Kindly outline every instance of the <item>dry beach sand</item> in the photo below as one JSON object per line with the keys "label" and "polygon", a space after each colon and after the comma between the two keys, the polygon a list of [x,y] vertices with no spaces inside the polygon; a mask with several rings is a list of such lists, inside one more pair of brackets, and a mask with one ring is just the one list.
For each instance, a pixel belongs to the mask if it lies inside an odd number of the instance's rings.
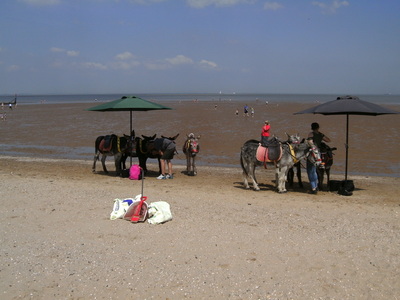
{"label": "dry beach sand", "polygon": [[[241,113],[242,104],[222,102],[214,110],[214,103],[170,103],[174,111],[134,113],[134,126],[138,134],[180,135],[178,145],[183,144],[183,136],[190,132],[202,135],[197,177],[183,175],[184,165],[175,164],[174,180],[156,180],[157,170],[154,159],[149,161],[151,171],[144,181],[144,191],[149,203],[162,200],[170,203],[174,219],[164,224],[156,225],[109,219],[114,199],[133,197],[141,192],[141,182],[104,174],[98,165],[98,174],[91,173],[93,145],[96,135],[129,132],[128,113],[100,113],[83,111],[92,104],[68,104],[22,105],[8,114],[8,119],[1,124],[1,143],[4,150],[0,157],[1,241],[0,264],[0,299],[398,299],[400,294],[400,196],[397,140],[398,116],[364,117],[357,116],[351,119],[350,171],[356,187],[353,196],[347,197],[324,191],[312,196],[302,189],[294,188],[284,195],[273,191],[273,169],[257,170],[261,192],[243,189],[238,157],[241,144],[249,138],[258,138],[263,119],[271,120],[273,131],[283,138],[285,132],[307,134],[311,122],[320,121],[322,131],[330,136],[338,150],[335,159],[333,179],[343,179],[343,145],[344,117],[306,116],[292,116],[294,112],[310,106],[310,104],[281,104],[268,106],[255,102],[256,116],[251,119],[233,115],[237,107]],[[382,144],[386,145],[388,159],[370,159],[370,154],[382,148]],[[180,150],[175,162],[184,161]],[[372,136],[369,130],[372,125],[376,134]],[[106,164],[113,171],[112,159]],[[72,150],[75,159],[67,159]],[[307,187],[308,181],[303,171],[303,179]]]}

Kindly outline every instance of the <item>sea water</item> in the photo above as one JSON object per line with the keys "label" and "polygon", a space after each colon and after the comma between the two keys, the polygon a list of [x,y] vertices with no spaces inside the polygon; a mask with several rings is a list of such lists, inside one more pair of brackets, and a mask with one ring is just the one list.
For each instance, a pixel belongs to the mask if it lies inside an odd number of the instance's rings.
{"label": "sea water", "polygon": [[[292,102],[299,103],[322,103],[334,100],[339,96],[346,96],[344,95],[322,94],[264,94],[250,93],[242,94],[232,93],[228,94],[220,93],[174,93],[156,94],[149,93],[145,94],[134,94],[134,96],[142,98],[149,101],[158,102],[189,101],[233,101],[243,103],[247,101],[258,101],[272,103]],[[45,103],[49,104],[66,103],[102,103],[120,99],[124,96],[129,96],[133,94],[73,94],[69,95],[17,95],[17,101],[18,105],[22,104],[40,104]],[[358,97],[363,100],[379,104],[400,104],[400,95],[394,95],[387,94],[383,95],[351,95]],[[0,102],[9,102],[13,100],[15,96],[8,96],[4,95],[0,97]]]}

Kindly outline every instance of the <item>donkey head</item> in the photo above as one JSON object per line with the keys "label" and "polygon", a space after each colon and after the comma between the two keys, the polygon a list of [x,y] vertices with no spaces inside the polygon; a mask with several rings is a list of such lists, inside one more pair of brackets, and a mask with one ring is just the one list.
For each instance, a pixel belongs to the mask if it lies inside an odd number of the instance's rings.
{"label": "donkey head", "polygon": [[307,144],[309,147],[309,152],[307,156],[307,159],[309,159],[311,163],[320,168],[321,168],[325,167],[323,166],[320,152],[316,146],[314,144],[312,140],[307,140]]}
{"label": "donkey head", "polygon": [[299,144],[301,143],[301,139],[299,133],[293,134],[295,135],[290,135],[286,133],[286,134],[288,138],[287,142],[291,144]]}
{"label": "donkey head", "polygon": [[198,140],[199,140],[201,136],[199,134],[196,138],[195,135],[192,133],[191,133],[187,135],[187,139],[183,147],[183,152],[191,154],[192,156],[196,155],[199,151],[199,145]]}

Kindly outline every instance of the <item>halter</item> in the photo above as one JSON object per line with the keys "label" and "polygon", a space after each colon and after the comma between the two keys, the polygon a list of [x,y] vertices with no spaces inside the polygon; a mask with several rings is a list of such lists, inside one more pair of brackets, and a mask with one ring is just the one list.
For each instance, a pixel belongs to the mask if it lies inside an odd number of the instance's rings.
{"label": "halter", "polygon": [[[322,160],[320,155],[319,154],[318,149],[314,146],[308,150],[308,151],[305,156],[306,159],[307,157],[307,160],[311,153],[311,155],[314,159],[314,164],[317,164],[319,161],[319,165],[323,164],[322,163]],[[296,157],[292,144],[298,145],[301,143],[299,142],[290,143],[286,142],[289,148],[289,153],[291,156],[293,160],[294,164],[298,163],[299,161],[301,165],[301,161]],[[304,168],[303,164],[302,167]]]}
{"label": "halter", "polygon": [[320,165],[322,168],[323,166],[321,155],[319,155],[319,152],[317,147],[313,146],[309,149],[309,154],[308,152],[307,157],[311,154],[314,159],[315,162],[313,163],[316,165]]}
{"label": "halter", "polygon": [[199,149],[198,151],[197,143],[198,143],[195,139],[191,138],[187,139],[187,140],[185,144],[185,149],[190,151],[192,153],[198,153]]}

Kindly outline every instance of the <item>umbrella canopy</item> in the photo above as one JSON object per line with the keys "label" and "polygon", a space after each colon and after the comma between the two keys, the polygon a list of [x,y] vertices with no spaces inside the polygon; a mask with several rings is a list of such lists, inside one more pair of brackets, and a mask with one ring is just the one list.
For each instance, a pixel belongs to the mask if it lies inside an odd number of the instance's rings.
{"label": "umbrella canopy", "polygon": [[[87,109],[85,110],[92,111],[99,111],[103,112],[114,111],[130,111],[130,133],[132,136],[132,111],[139,111],[162,110],[170,110],[171,108],[150,101],[134,96],[124,96],[120,99],[109,102],[93,107]],[[131,162],[132,165],[132,159]]]}
{"label": "umbrella canopy", "polygon": [[134,96],[124,96],[120,99],[109,102],[87,109],[89,111],[142,111],[157,110],[172,109],[162,105]]}
{"label": "umbrella canopy", "polygon": [[362,100],[357,97],[351,96],[346,96],[342,97],[339,97],[335,100],[327,102],[311,108],[295,113],[296,114],[310,114],[337,115],[346,115],[346,150],[345,173],[345,180],[347,180],[348,164],[348,143],[349,115],[367,115],[374,116],[388,114],[399,114],[400,112],[395,111],[378,105],[373,103]]}

